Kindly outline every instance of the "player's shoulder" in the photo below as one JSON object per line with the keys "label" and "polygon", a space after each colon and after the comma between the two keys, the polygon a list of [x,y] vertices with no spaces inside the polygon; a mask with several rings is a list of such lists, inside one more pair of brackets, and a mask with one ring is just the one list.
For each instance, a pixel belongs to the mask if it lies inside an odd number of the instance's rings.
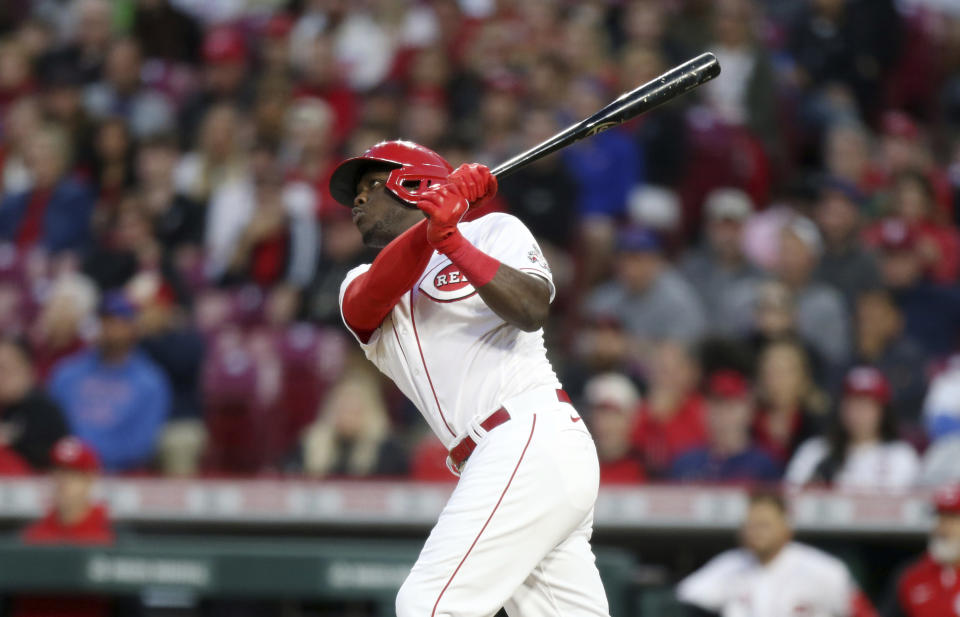
{"label": "player's shoulder", "polygon": [[370,269],[372,264],[368,263],[364,263],[356,266],[347,272],[341,284],[340,291],[341,302],[347,286],[355,279]]}
{"label": "player's shoulder", "polygon": [[812,573],[821,573],[829,577],[846,577],[849,573],[846,564],[838,558],[820,549],[798,542],[792,542],[784,549],[792,566],[808,570]]}
{"label": "player's shoulder", "polygon": [[708,561],[699,571],[702,573],[717,574],[721,573],[728,574],[748,570],[755,566],[756,560],[750,552],[741,548],[736,548],[725,551],[717,555]]}

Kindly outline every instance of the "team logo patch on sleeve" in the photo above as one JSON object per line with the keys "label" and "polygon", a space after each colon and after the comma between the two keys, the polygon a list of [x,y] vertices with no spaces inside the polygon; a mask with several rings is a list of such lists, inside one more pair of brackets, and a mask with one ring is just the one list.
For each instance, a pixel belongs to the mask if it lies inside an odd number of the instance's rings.
{"label": "team logo patch on sleeve", "polygon": [[438,265],[425,276],[420,284],[421,291],[433,300],[440,302],[450,302],[464,299],[476,293],[475,289],[466,277],[455,264],[447,261]]}
{"label": "team logo patch on sleeve", "polygon": [[548,271],[550,271],[550,267],[538,246],[534,245],[527,254],[528,259],[534,264],[539,266]]}

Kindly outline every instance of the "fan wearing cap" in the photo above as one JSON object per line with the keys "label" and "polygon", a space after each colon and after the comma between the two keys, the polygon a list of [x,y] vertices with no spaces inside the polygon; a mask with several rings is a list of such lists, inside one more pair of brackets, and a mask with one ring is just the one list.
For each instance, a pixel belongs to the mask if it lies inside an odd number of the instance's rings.
{"label": "fan wearing cap", "polygon": [[64,543],[107,544],[112,543],[114,537],[105,505],[96,503],[92,496],[93,485],[100,471],[99,459],[94,449],[76,437],[65,437],[56,442],[50,454],[53,471],[54,488],[52,505],[45,517],[25,530],[23,536],[25,542],[37,544],[46,543]]}
{"label": "fan wearing cap", "polygon": [[669,340],[687,343],[695,341],[706,331],[707,321],[699,298],[692,287],[667,260],[660,240],[652,231],[641,228],[626,228],[617,236],[616,279],[595,288],[587,298],[584,309],[588,316],[612,316],[617,318],[635,342],[643,346],[662,340]]}
{"label": "fan wearing cap", "polygon": [[879,227],[877,242],[879,250],[882,284],[890,290],[904,317],[906,333],[919,343],[929,355],[946,355],[955,351],[960,343],[960,292],[954,287],[940,286],[929,281],[925,274],[923,259],[919,252],[917,232],[904,220],[894,218],[883,220]]}
{"label": "fan wearing cap", "polygon": [[754,402],[749,382],[741,373],[724,368],[714,373],[707,379],[706,398],[707,446],[687,451],[675,459],[671,468],[670,477],[676,480],[699,482],[735,482],[774,481],[780,477],[780,468],[765,452],[754,444],[751,435],[754,413]]}
{"label": "fan wearing cap", "polygon": [[737,286],[746,285],[759,281],[763,272],[748,260],[743,249],[743,227],[753,212],[753,204],[749,196],[741,190],[732,188],[720,188],[713,191],[707,196],[704,206],[706,217],[704,245],[686,254],[681,264],[681,271],[699,294],[715,328],[727,332],[742,319],[742,312],[736,302]]}
{"label": "fan wearing cap", "polygon": [[73,433],[95,449],[106,470],[114,471],[137,469],[147,464],[153,455],[156,441],[169,414],[171,397],[169,384],[161,368],[137,348],[138,336],[136,326],[137,308],[123,292],[114,291],[106,293],[100,308],[100,332],[95,349],[82,351],[64,360],[56,366],[49,382],[50,393],[62,408]]}
{"label": "fan wearing cap", "polygon": [[561,614],[606,617],[609,610],[589,540],[599,483],[599,464],[593,440],[547,359],[542,330],[555,292],[552,273],[533,235],[517,217],[495,212],[464,223],[464,214],[496,195],[497,180],[485,166],[470,164],[454,169],[437,153],[411,141],[382,142],[337,167],[330,180],[331,195],[352,211],[353,220],[366,245],[380,250],[374,261],[349,271],[340,289],[342,318],[367,356],[414,403],[448,451],[447,465],[460,479],[396,599],[397,617],[421,617],[425,615],[489,616],[504,606],[510,614],[531,617]]}
{"label": "fan wearing cap", "polygon": [[588,410],[586,414],[589,426],[595,437],[600,464],[600,483],[636,484],[644,482],[646,477],[640,455],[633,447],[631,433],[640,400],[639,393],[628,377],[616,373],[605,373],[591,378],[584,387],[584,397]]}
{"label": "fan wearing cap", "polygon": [[873,367],[863,366],[851,369],[846,375],[843,396],[835,425],[828,438],[815,437],[802,444],[787,467],[786,482],[799,485],[824,484],[841,488],[888,490],[905,489],[913,485],[919,472],[919,457],[911,445],[899,439],[896,419],[890,406],[890,386],[882,372]]}
{"label": "fan wearing cap", "polygon": [[936,516],[935,525],[931,533],[926,554],[906,568],[897,578],[884,613],[886,617],[960,617],[960,485],[940,489],[934,496],[933,503]]}

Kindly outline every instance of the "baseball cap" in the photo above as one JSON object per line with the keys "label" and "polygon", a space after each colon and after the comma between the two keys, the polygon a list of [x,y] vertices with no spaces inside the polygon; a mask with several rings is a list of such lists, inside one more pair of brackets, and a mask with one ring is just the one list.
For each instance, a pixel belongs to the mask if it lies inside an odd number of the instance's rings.
{"label": "baseball cap", "polygon": [[644,228],[627,228],[620,232],[617,241],[617,247],[619,251],[635,253],[652,252],[658,252],[661,247],[658,237],[651,230]]}
{"label": "baseball cap", "polygon": [[240,32],[234,28],[220,27],[212,30],[206,35],[203,45],[203,55],[205,62],[211,63],[234,64],[243,64],[246,60],[246,44]]}
{"label": "baseball cap", "polygon": [[95,472],[99,470],[99,459],[94,449],[76,437],[69,436],[62,438],[55,443],[51,451],[50,459],[54,467],[83,472]]}
{"label": "baseball cap", "polygon": [[632,409],[636,406],[640,399],[639,393],[631,380],[622,374],[614,373],[605,373],[591,378],[585,386],[584,391],[587,404],[594,407],[610,407],[620,409]]}
{"label": "baseball cap", "polygon": [[633,222],[639,225],[654,229],[669,231],[675,229],[679,226],[681,218],[681,210],[680,199],[676,192],[666,187],[645,184],[633,188],[628,195],[628,212]]}
{"label": "baseball cap", "polygon": [[904,251],[911,250],[915,247],[916,241],[916,235],[912,227],[905,221],[901,219],[887,219],[881,222],[879,232],[879,244],[882,251]]}
{"label": "baseball cap", "polygon": [[834,176],[827,176],[820,181],[818,188],[821,196],[826,193],[838,193],[854,204],[859,205],[863,204],[866,200],[866,195],[852,183],[845,179]]}
{"label": "baseball cap", "polygon": [[936,491],[934,495],[934,505],[938,513],[945,514],[960,515],[960,485],[955,486],[944,487]]}
{"label": "baseball cap", "polygon": [[741,221],[746,219],[752,214],[754,207],[751,199],[744,191],[734,188],[719,188],[710,192],[706,199],[704,208],[710,220],[726,220]]}
{"label": "baseball cap", "polygon": [[745,396],[749,391],[749,384],[746,378],[740,373],[736,371],[727,369],[715,371],[709,378],[706,389],[708,396],[727,399],[732,398],[739,398]]}
{"label": "baseball cap", "polygon": [[882,404],[889,402],[890,396],[890,389],[889,382],[881,371],[873,367],[863,366],[853,368],[847,373],[844,384],[844,394],[850,396],[863,396],[871,398]]}
{"label": "baseball cap", "polygon": [[271,16],[264,26],[264,34],[267,38],[274,39],[281,39],[287,36],[293,28],[294,22],[291,16],[286,13],[278,13]]}
{"label": "baseball cap", "polygon": [[916,139],[919,133],[918,126],[909,115],[901,111],[887,111],[882,118],[882,130],[884,134],[911,140]]}
{"label": "baseball cap", "polygon": [[134,319],[137,314],[137,308],[124,292],[120,291],[112,291],[105,294],[101,303],[99,312],[101,316],[118,317],[126,319]]}

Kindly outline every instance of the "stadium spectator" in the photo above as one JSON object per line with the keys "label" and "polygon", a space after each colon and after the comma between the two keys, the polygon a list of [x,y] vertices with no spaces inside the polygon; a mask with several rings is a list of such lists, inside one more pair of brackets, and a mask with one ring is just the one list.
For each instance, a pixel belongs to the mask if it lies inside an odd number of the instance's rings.
{"label": "stadium spectator", "polygon": [[780,464],[786,464],[801,443],[820,433],[826,408],[824,397],[813,382],[807,355],[799,343],[787,339],[774,342],[764,348],[758,359],[757,374],[758,413],[754,425],[754,436],[758,443]]}
{"label": "stadium spectator", "polygon": [[11,450],[18,455],[33,469],[44,470],[50,466],[50,449],[56,441],[68,434],[67,426],[59,407],[47,394],[37,379],[28,348],[23,342],[10,339],[0,339],[0,448]]}
{"label": "stadium spectator", "polygon": [[198,470],[206,438],[202,417],[202,404],[200,398],[200,376],[205,354],[205,342],[189,320],[183,307],[176,304],[173,290],[155,273],[141,273],[127,285],[131,299],[138,307],[137,327],[141,349],[163,371],[171,391],[170,416],[164,426],[158,447],[159,459],[163,473],[181,475]]}
{"label": "stadium spectator", "polygon": [[722,370],[714,373],[707,379],[706,394],[707,445],[681,453],[673,462],[670,471],[670,478],[677,481],[694,482],[772,482],[780,477],[781,469],[765,452],[752,443],[751,429],[754,416],[754,403],[749,382],[740,374],[731,370]]}
{"label": "stadium spectator", "polygon": [[766,51],[756,38],[758,23],[755,4],[749,0],[721,0],[712,6],[712,41],[710,46],[723,67],[727,79],[713,81],[705,85],[703,95],[704,100],[722,124],[748,128],[753,135],[764,143],[769,156],[775,154],[779,148],[779,129],[777,119],[773,67]]}
{"label": "stadium spectator", "polygon": [[[246,154],[243,148],[240,111],[229,103],[212,104],[198,125],[200,130],[188,134],[194,142],[194,150],[181,157],[174,173],[176,192],[205,207],[220,187],[227,182],[238,178],[243,179],[248,171]],[[217,222],[207,219],[207,236],[212,233],[211,225]]]}
{"label": "stadium spectator", "polygon": [[792,540],[793,531],[783,499],[778,495],[766,492],[752,494],[740,535],[741,548],[729,550],[717,556],[677,585],[677,598],[696,616],[732,615],[739,614],[769,617],[790,617],[802,613],[830,615],[841,617],[876,617],[876,613],[866,596],[859,590],[846,565],[838,559],[818,549]]}
{"label": "stadium spectator", "polygon": [[59,63],[65,63],[80,74],[85,83],[96,82],[101,76],[114,33],[112,25],[112,7],[109,0],[80,0],[71,4],[66,15],[56,15],[54,21],[66,22],[66,43],[48,51],[41,60],[41,66],[55,65]]}
{"label": "stadium spectator", "polygon": [[55,369],[49,381],[50,393],[63,409],[73,433],[94,448],[106,471],[122,471],[140,469],[150,463],[161,429],[168,416],[171,396],[168,384],[160,368],[136,347],[136,308],[122,292],[110,292],[105,296],[100,308],[100,333],[96,349],[81,352],[62,361]]}
{"label": "stadium spectator", "polygon": [[802,444],[790,462],[785,478],[790,484],[820,484],[849,489],[897,490],[911,487],[916,481],[919,471],[919,459],[913,447],[899,438],[897,422],[890,405],[890,385],[881,371],[872,367],[855,367],[848,372],[835,428],[829,437],[815,437]]}
{"label": "stadium spectator", "polygon": [[11,104],[3,117],[3,133],[0,142],[0,197],[27,192],[31,188],[33,181],[27,160],[30,143],[41,127],[42,119],[41,111],[36,100],[28,97],[21,97]]}
{"label": "stadium spectator", "polygon": [[38,246],[52,253],[67,251],[79,253],[87,249],[90,237],[90,220],[94,204],[93,195],[86,185],[67,176],[67,167],[70,157],[66,135],[58,128],[48,124],[31,136],[25,156],[32,183],[27,191],[7,195],[0,202],[0,240],[15,243],[20,249],[29,249]]}
{"label": "stadium spectator", "polygon": [[819,191],[819,198],[815,207],[815,219],[823,237],[824,249],[816,270],[815,278],[841,292],[849,307],[853,306],[858,296],[865,291],[879,286],[880,279],[879,270],[875,257],[859,242],[862,220],[860,212],[865,196],[852,184],[837,177],[823,181]]}
{"label": "stadium spectator", "polygon": [[927,358],[917,343],[904,333],[903,317],[889,292],[881,288],[862,293],[858,298],[856,306],[856,340],[854,358],[856,364],[873,366],[879,369],[890,383],[891,391],[891,405],[904,428],[913,431],[920,428],[922,404],[927,385]]}
{"label": "stadium spectator", "polygon": [[125,121],[119,117],[109,117],[102,120],[97,127],[94,139],[91,169],[87,170],[92,176],[91,183],[98,196],[93,218],[94,232],[98,235],[113,225],[119,205],[125,193],[133,188],[135,180],[135,173],[133,163],[133,143]]}
{"label": "stadium spectator", "polygon": [[202,33],[198,24],[170,0],[141,0],[136,4],[131,30],[135,39],[140,43],[143,55],[147,59],[162,60],[172,63],[179,63],[194,65],[198,63],[202,39]]}
{"label": "stadium spectator", "polygon": [[705,244],[701,247],[687,252],[681,264],[681,270],[701,298],[707,314],[711,316],[710,325],[712,330],[727,333],[733,332],[743,319],[743,314],[748,307],[739,306],[738,290],[757,282],[762,274],[761,270],[748,261],[743,251],[742,240],[742,224],[752,213],[753,205],[748,195],[739,189],[721,188],[713,191],[708,195],[704,207],[706,215]]}
{"label": "stadium spectator", "polygon": [[606,373],[590,378],[584,389],[585,417],[596,442],[600,466],[600,483],[615,483],[638,484],[646,480],[640,452],[636,451],[631,440],[631,433],[640,400],[640,396],[632,382],[625,376],[615,373]]}
{"label": "stadium spectator", "polygon": [[960,435],[960,354],[954,354],[944,363],[941,369],[930,382],[926,397],[923,403],[923,420],[929,437],[933,442],[948,436]]}
{"label": "stadium spectator", "polygon": [[835,0],[806,3],[790,25],[788,50],[796,65],[796,78],[801,86],[808,89],[811,97],[837,95],[829,90],[841,88],[853,96],[862,115],[867,118],[873,117],[881,100],[882,79],[889,71],[897,53],[900,33],[900,19],[891,0],[880,0],[870,3],[851,3]]}
{"label": "stadium spectator", "polygon": [[136,158],[136,172],[137,186],[135,194],[150,216],[155,235],[165,251],[169,252],[177,264],[182,266],[185,261],[197,261],[205,236],[206,215],[205,204],[194,201],[176,190],[174,174],[180,156],[175,137],[171,134],[152,136],[139,142]]}
{"label": "stadium spectator", "polygon": [[879,229],[879,240],[881,252],[881,272],[883,283],[891,292],[904,317],[904,332],[917,342],[928,355],[943,356],[953,352],[960,341],[960,292],[953,288],[934,285],[925,278],[922,258],[919,252],[916,234],[906,222],[898,219],[886,219]]}
{"label": "stadium spectator", "polygon": [[666,475],[675,457],[685,451],[702,446],[706,443],[706,434],[704,402],[697,389],[700,378],[700,367],[691,350],[677,342],[662,342],[655,347],[650,358],[646,394],[637,415],[632,437],[636,448],[642,453],[647,473],[655,478]]}
{"label": "stadium spectator", "polygon": [[28,331],[28,339],[37,371],[42,380],[46,380],[55,364],[64,358],[77,352],[86,347],[90,341],[100,294],[93,281],[80,273],[64,273],[51,281],[47,290],[45,302]]}
{"label": "stadium spectator", "polygon": [[[563,169],[560,157],[547,157],[519,170],[499,183],[498,194],[504,198],[512,214],[523,220],[537,239],[552,266],[557,259],[551,259],[551,253],[569,245],[573,239],[576,203],[573,197],[578,189],[575,180]],[[521,123],[522,139],[521,147],[526,148],[532,147],[554,134],[560,129],[554,111],[547,108],[534,108],[527,111]]]}
{"label": "stadium spectator", "polygon": [[253,283],[265,289],[283,282],[302,288],[313,278],[317,248],[314,191],[303,182],[295,181],[284,183],[277,165],[276,156],[270,145],[261,144],[253,152],[251,158],[252,179],[235,179],[223,185],[208,208],[212,229],[217,229],[217,245],[211,245],[207,266],[209,276],[225,284]]}
{"label": "stadium spectator", "polygon": [[798,217],[785,227],[780,238],[780,253],[777,268],[778,277],[792,290],[795,299],[797,330],[827,362],[834,366],[842,366],[849,358],[851,340],[849,316],[841,296],[834,289],[816,281],[814,275],[823,254],[823,241],[817,228],[809,219]]}
{"label": "stadium spectator", "polygon": [[202,51],[202,67],[199,86],[192,90],[180,106],[178,123],[180,135],[191,140],[198,132],[202,132],[206,119],[218,105],[240,110],[250,108],[254,95],[250,75],[247,70],[248,54],[246,41],[238,28],[224,25],[210,28],[204,36]]}
{"label": "stadium spectator", "polygon": [[287,163],[291,167],[288,173],[290,178],[306,183],[312,188],[316,197],[315,212],[320,218],[325,219],[344,207],[335,201],[330,193],[329,182],[334,166],[340,161],[335,155],[335,138],[333,134],[333,113],[329,105],[320,99],[306,98],[293,103],[286,113],[284,128],[285,143],[288,151],[280,154],[290,159]]}
{"label": "stadium spectator", "polygon": [[406,455],[396,440],[390,437],[386,406],[379,388],[368,374],[346,375],[331,391],[314,424],[306,429],[303,439],[303,469],[307,474],[319,476],[403,476],[409,467]]}
{"label": "stadium spectator", "polygon": [[936,524],[930,536],[926,554],[893,578],[895,584],[891,586],[884,609],[884,617],[949,617],[960,615],[957,599],[960,595],[960,488],[953,486],[938,491],[934,498],[936,513]]}
{"label": "stadium spectator", "polygon": [[[96,453],[91,447],[75,437],[64,437],[56,442],[48,455],[54,466],[52,503],[43,518],[25,528],[21,534],[22,542],[29,545],[67,545],[100,546],[114,544],[115,536],[106,505],[94,500],[93,490],[100,468]],[[72,595],[50,594],[15,596],[12,600],[12,617],[38,617],[67,613],[79,617],[107,617],[112,612],[112,601],[106,598],[87,595]]]}
{"label": "stadium spectator", "polygon": [[889,208],[891,215],[907,223],[915,234],[917,249],[929,278],[934,283],[948,285],[955,282],[960,272],[960,236],[955,227],[939,223],[943,217],[936,204],[936,196],[934,188],[929,178],[917,171],[907,171],[899,174],[894,180],[891,190],[891,203]]}
{"label": "stadium spectator", "polygon": [[142,61],[139,43],[132,38],[121,38],[112,42],[106,58],[102,80],[89,86],[85,93],[85,107],[90,116],[98,120],[116,116],[122,118],[135,136],[140,137],[171,130],[175,122],[173,109],[166,97],[157,91],[145,86],[142,80]]}
{"label": "stadium spectator", "polygon": [[[617,128],[596,135],[591,139],[565,149],[562,154],[566,171],[578,184],[577,212],[580,217],[600,216],[605,217],[617,217],[624,213],[628,191],[643,180],[643,154],[629,137]],[[570,103],[570,119],[587,118],[608,102],[609,97],[600,84],[587,78],[582,78],[570,84],[568,96]]]}
{"label": "stadium spectator", "polygon": [[659,239],[650,231],[642,229],[626,229],[619,234],[617,244],[618,249],[616,279],[596,288],[587,299],[585,308],[587,315],[613,317],[623,324],[625,331],[644,346],[664,339],[692,343],[705,332],[706,318],[698,296],[687,281],[665,259]]}

